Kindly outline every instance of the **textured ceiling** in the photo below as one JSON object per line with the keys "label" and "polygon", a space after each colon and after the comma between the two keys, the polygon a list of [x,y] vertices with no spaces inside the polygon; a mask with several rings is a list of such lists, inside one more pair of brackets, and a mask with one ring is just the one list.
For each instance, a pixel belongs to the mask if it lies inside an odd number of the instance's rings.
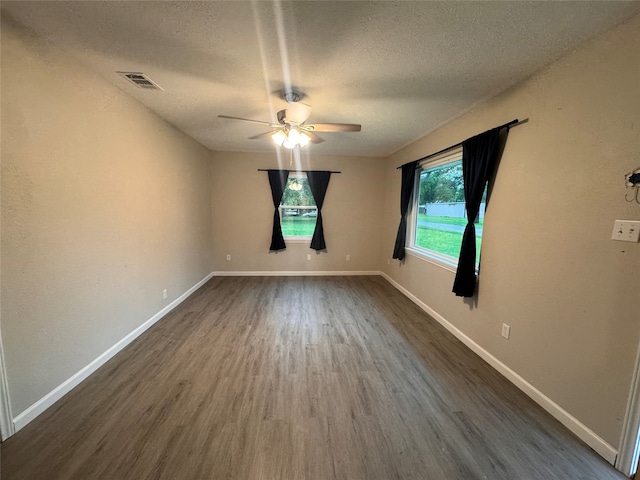
{"label": "textured ceiling", "polygon": [[[324,133],[325,143],[309,146],[316,153],[373,156],[386,156],[469,109],[473,105],[521,81],[583,41],[606,30],[640,12],[640,2],[604,1],[536,2],[314,2],[164,2],[124,1],[14,2],[2,0],[2,13],[70,52],[109,81],[212,150],[272,151],[275,147],[269,139],[247,140],[265,130],[263,126],[216,118],[222,114],[275,122],[275,112],[287,105],[276,93],[289,84],[305,94],[304,102],[314,106],[309,122],[362,123],[362,133]],[[115,71],[142,71],[165,90],[148,92],[127,83]]]}

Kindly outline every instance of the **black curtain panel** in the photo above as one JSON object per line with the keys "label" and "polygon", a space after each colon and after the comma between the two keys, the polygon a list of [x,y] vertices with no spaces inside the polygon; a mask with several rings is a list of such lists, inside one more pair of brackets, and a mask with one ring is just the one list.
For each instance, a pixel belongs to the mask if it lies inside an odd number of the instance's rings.
{"label": "black curtain panel", "polygon": [[402,166],[401,195],[400,208],[401,214],[401,218],[398,230],[393,254],[393,258],[396,259],[403,260],[405,256],[407,222],[406,218],[414,187],[414,184],[417,161],[413,161]]}
{"label": "black curtain panel", "polygon": [[312,194],[315,200],[317,208],[317,220],[310,247],[311,248],[317,251],[326,249],[326,246],[324,236],[322,215],[321,211],[330,179],[331,175],[331,171],[308,171],[307,174],[308,183]]}
{"label": "black curtain panel", "polygon": [[268,177],[271,189],[273,204],[275,208],[273,218],[272,241],[271,239],[270,251],[277,251],[286,249],[286,245],[283,237],[279,212],[279,208],[286,185],[289,173],[289,170],[268,170]]}
{"label": "black curtain panel", "polygon": [[476,287],[476,275],[475,271],[476,255],[476,245],[475,238],[476,234],[474,222],[478,215],[482,197],[485,188],[496,167],[500,150],[500,130],[504,127],[499,127],[462,141],[463,153],[462,163],[463,169],[464,194],[468,221],[464,231],[453,290],[457,296],[470,297],[474,295]]}

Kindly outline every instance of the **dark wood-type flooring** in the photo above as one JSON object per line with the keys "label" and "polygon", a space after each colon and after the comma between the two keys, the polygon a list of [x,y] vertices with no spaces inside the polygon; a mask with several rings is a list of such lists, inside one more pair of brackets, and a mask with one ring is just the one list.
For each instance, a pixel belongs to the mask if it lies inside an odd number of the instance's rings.
{"label": "dark wood-type flooring", "polygon": [[381,277],[216,277],[41,416],[2,444],[2,480],[238,479],[242,480],[475,479],[618,479],[625,478],[388,283]]}

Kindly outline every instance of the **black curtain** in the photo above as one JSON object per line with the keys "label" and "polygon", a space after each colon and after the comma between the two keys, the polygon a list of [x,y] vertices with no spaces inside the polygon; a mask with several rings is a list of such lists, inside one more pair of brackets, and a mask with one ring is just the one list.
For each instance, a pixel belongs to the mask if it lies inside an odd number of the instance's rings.
{"label": "black curtain", "polygon": [[330,179],[331,175],[331,171],[308,171],[307,174],[308,183],[312,194],[315,200],[317,208],[317,220],[310,247],[311,248],[317,251],[326,249],[326,246],[324,236],[322,215],[321,211]]}
{"label": "black curtain", "polygon": [[407,220],[406,218],[410,202],[414,187],[415,171],[416,171],[417,161],[414,161],[402,166],[401,195],[400,208],[401,214],[401,218],[398,230],[393,254],[393,258],[401,260],[405,257],[406,234],[407,226]]}
{"label": "black curtain", "polygon": [[500,147],[500,130],[504,127],[499,127],[467,139],[462,143],[463,151],[462,165],[463,171],[464,194],[468,221],[463,236],[456,275],[453,287],[453,291],[457,296],[470,297],[474,296],[476,285],[476,277],[475,270],[476,256],[475,227],[474,222],[478,215],[482,197],[485,187],[496,169]]}
{"label": "black curtain", "polygon": [[268,176],[271,189],[273,204],[275,208],[273,218],[272,240],[271,241],[270,251],[286,250],[286,246],[282,232],[279,212],[279,208],[286,185],[289,173],[289,170],[268,170]]}

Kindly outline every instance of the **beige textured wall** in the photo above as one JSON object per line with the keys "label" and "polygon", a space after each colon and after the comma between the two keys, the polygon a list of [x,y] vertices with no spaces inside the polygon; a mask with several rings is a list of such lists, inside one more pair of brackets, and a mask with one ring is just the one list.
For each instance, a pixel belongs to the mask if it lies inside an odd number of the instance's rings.
{"label": "beige textured wall", "polygon": [[[614,219],[640,220],[640,205],[625,202],[624,174],[640,166],[640,16],[630,22],[579,48],[522,84],[477,107],[465,115],[398,152],[388,161],[384,245],[389,251],[396,235],[400,174],[394,167],[438,150],[514,118],[529,118],[530,122],[511,130],[485,220],[478,303],[474,309],[451,293],[454,274],[410,255],[402,266],[396,261],[387,267],[385,254],[381,258],[385,272],[617,449],[634,360],[639,340],[640,245],[610,241]],[[512,325],[510,341],[500,336],[502,322]]]}
{"label": "beige textured wall", "polygon": [[[272,228],[273,206],[267,173],[258,171],[259,168],[277,168],[290,169],[288,159],[279,161],[276,154],[215,152],[212,173],[212,199],[214,234],[213,258],[215,271],[379,271],[379,263],[381,214],[384,186],[384,160],[380,158],[317,156],[302,158],[301,169],[331,170],[343,172],[332,175],[328,188],[323,209],[323,220],[327,252],[317,253],[309,248],[310,240],[303,243],[287,242],[287,250],[276,253],[269,253]],[[226,254],[231,254],[231,262],[226,261]],[[345,261],[348,253],[351,257],[351,261]],[[311,261],[306,260],[307,254],[311,254]]]}
{"label": "beige textured wall", "polygon": [[[13,414],[17,415],[82,368],[211,272],[210,152],[57,49],[44,44],[2,19],[2,230],[1,321]],[[162,290],[167,288],[168,299],[162,300]]]}

